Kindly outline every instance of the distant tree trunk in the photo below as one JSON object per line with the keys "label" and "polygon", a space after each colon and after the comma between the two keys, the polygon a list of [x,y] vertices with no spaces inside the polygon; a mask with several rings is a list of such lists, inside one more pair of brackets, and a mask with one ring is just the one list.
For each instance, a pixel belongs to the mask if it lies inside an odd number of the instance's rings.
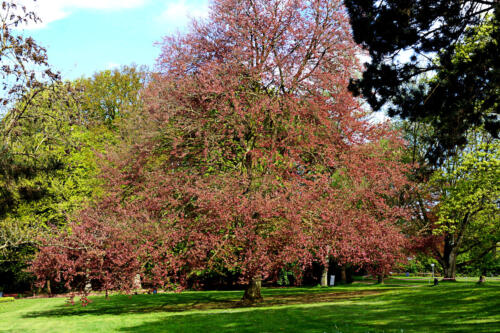
{"label": "distant tree trunk", "polygon": [[246,304],[251,304],[262,301],[263,299],[261,295],[261,288],[262,284],[261,279],[260,277],[256,278],[252,278],[249,283],[246,289],[242,299],[242,302]]}
{"label": "distant tree trunk", "polygon": [[384,282],[384,274],[382,273],[383,274],[379,274],[377,278],[377,283],[379,284],[383,284]]}
{"label": "distant tree trunk", "polygon": [[320,283],[321,287],[327,287],[328,285],[328,275],[329,265],[328,260],[323,267]]}
{"label": "distant tree trunk", "polygon": [[353,282],[352,270],[351,269],[347,269],[347,268],[351,268],[350,267],[346,267],[346,278],[346,283],[350,284],[354,283]]}
{"label": "distant tree trunk", "polygon": [[456,256],[452,254],[451,254],[446,258],[445,258],[443,270],[444,275],[444,279],[450,281],[456,281]]}
{"label": "distant tree trunk", "polygon": [[134,276],[133,288],[136,289],[142,289],[141,277],[140,274],[136,274],[135,278]]}
{"label": "distant tree trunk", "polygon": [[52,296],[51,285],[50,280],[47,280],[46,284],[47,292],[49,296]]}
{"label": "distant tree trunk", "polygon": [[442,262],[443,270],[443,274],[444,280],[451,281],[456,281],[456,263],[458,247],[451,236],[447,235],[445,239],[445,243],[443,253],[443,258]]}
{"label": "distant tree trunk", "polygon": [[347,283],[347,276],[346,267],[345,265],[341,267],[341,282],[343,283]]}
{"label": "distant tree trunk", "polygon": [[86,293],[90,293],[92,290],[92,286],[91,281],[87,280],[86,279],[84,286],[84,292]]}

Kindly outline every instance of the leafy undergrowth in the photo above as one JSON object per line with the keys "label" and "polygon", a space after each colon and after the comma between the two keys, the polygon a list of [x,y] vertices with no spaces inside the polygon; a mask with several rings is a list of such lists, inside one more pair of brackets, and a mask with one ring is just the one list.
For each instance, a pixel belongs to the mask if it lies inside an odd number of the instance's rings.
{"label": "leafy undergrowth", "polygon": [[329,288],[275,288],[263,289],[264,302],[252,307],[238,307],[238,301],[242,295],[242,291],[224,291],[165,293],[154,295],[114,295],[107,300],[103,297],[92,297],[92,303],[86,307],[65,305],[65,299],[23,299],[10,303],[0,304],[0,332],[223,332],[440,332],[494,332],[500,329],[500,283],[494,282],[478,285],[469,282],[443,283],[433,288],[422,282],[415,287],[415,281],[388,280],[385,285],[356,283],[352,285]]}

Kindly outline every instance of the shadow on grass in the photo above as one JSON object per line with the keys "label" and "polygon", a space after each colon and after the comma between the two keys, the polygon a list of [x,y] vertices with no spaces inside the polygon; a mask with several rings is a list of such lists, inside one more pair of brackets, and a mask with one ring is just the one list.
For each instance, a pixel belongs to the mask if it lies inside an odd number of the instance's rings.
{"label": "shadow on grass", "polygon": [[134,326],[117,328],[123,332],[274,332],[278,331],[299,332],[401,332],[500,332],[500,285],[486,285],[480,286],[469,283],[445,284],[434,287],[422,285],[418,288],[397,288],[392,283],[381,286],[349,286],[324,289],[314,288],[264,289],[265,302],[257,306],[244,308],[239,307],[238,303],[243,291],[189,292],[177,294],[137,295],[131,297],[124,295],[116,295],[107,300],[102,297],[93,298],[93,302],[88,307],[74,306],[60,306],[51,310],[27,313],[24,318],[87,316],[92,320],[98,321],[100,315],[121,315],[148,313],[153,314]]}
{"label": "shadow on grass", "polygon": [[93,302],[84,308],[78,304],[61,306],[49,311],[31,312],[23,317],[27,318],[75,316],[84,315],[117,315],[139,313],[166,312],[183,312],[195,310],[215,310],[265,307],[283,305],[306,304],[312,303],[327,302],[344,299],[350,299],[379,294],[391,289],[377,290],[360,290],[344,291],[304,288],[296,288],[292,289],[269,289],[265,291],[264,301],[250,306],[240,304],[241,291],[195,292],[158,294],[154,295],[116,295],[106,299],[102,297],[91,298]]}
{"label": "shadow on grass", "polygon": [[299,332],[470,332],[500,332],[500,302],[499,297],[500,287],[466,286],[447,286],[442,288],[421,288],[403,293],[394,292],[343,302],[328,304],[310,304],[286,306],[271,308],[258,308],[240,309],[230,312],[219,311],[207,313],[207,311],[185,312],[180,315],[169,315],[159,320],[121,329],[122,332],[195,332],[199,331],[212,332],[274,332],[278,331]]}
{"label": "shadow on grass", "polygon": [[164,293],[153,295],[115,295],[111,296],[107,299],[103,297],[90,297],[91,302],[87,307],[82,307],[76,300],[74,305],[66,305],[57,307],[52,310],[36,312],[31,312],[25,315],[26,318],[49,317],[77,316],[82,315],[117,315],[137,313],[145,313],[166,311],[164,307],[187,307],[207,303],[223,303],[231,302],[242,293],[240,292],[197,293]]}

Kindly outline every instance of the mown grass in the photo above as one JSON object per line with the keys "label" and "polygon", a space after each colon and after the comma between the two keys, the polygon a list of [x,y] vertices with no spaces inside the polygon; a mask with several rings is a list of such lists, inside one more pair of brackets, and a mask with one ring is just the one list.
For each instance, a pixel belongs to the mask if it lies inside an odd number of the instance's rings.
{"label": "mown grass", "polygon": [[0,304],[0,332],[489,332],[500,332],[500,282],[490,282],[480,285],[470,282],[442,283],[436,287],[431,287],[425,282],[398,280],[390,280],[384,285],[375,285],[370,282],[358,282],[352,285],[327,288],[294,288],[264,289],[265,302],[253,307],[239,307],[237,302],[242,295],[242,291],[222,291],[169,293],[153,295],[114,295],[107,300],[103,297],[92,297],[92,303],[86,307],[65,305],[65,299],[60,298],[42,299],[23,299],[8,303]]}

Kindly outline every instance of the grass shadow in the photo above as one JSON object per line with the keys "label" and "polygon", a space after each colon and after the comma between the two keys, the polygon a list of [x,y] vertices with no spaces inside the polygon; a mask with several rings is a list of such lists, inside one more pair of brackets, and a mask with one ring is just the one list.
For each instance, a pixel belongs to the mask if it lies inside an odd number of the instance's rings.
{"label": "grass shadow", "polygon": [[260,308],[240,309],[236,311],[194,312],[187,312],[180,315],[169,315],[157,321],[148,322],[132,327],[122,328],[121,332],[196,332],[202,330],[209,332],[275,332],[279,331],[296,332],[461,332],[498,332],[500,328],[500,304],[498,287],[460,286],[437,288],[429,287],[402,293],[394,292],[378,294],[355,299],[346,299],[342,302],[327,304],[301,304],[281,306],[272,308],[266,307]]}
{"label": "grass shadow", "polygon": [[226,291],[167,293],[162,293],[154,295],[118,295],[110,296],[107,300],[103,297],[91,297],[92,302],[84,308],[78,304],[59,306],[51,310],[31,312],[24,315],[24,318],[55,317],[92,315],[118,315],[140,313],[165,312],[180,312],[196,310],[211,310],[232,309],[244,307],[265,307],[283,305],[316,303],[355,298],[378,294],[391,289],[378,290],[364,289],[356,290],[309,288],[264,289],[264,301],[250,306],[243,306],[240,302],[242,291]]}
{"label": "grass shadow", "polygon": [[500,284],[477,285],[472,283],[441,284],[435,288],[423,283],[414,288],[409,284],[400,284],[396,281],[389,281],[384,285],[359,284],[328,288],[267,288],[263,290],[264,302],[251,307],[240,307],[238,303],[243,291],[218,291],[171,293],[152,295],[113,295],[108,301],[103,297],[95,297],[89,306],[56,306],[44,311],[35,311],[24,314],[23,318],[42,318],[69,319],[73,316],[80,316],[86,320],[99,321],[99,316],[108,315],[124,318],[137,318],[135,323],[130,322],[115,326],[114,330],[125,332],[272,332],[286,331],[291,332],[453,332],[498,332],[500,325]]}

